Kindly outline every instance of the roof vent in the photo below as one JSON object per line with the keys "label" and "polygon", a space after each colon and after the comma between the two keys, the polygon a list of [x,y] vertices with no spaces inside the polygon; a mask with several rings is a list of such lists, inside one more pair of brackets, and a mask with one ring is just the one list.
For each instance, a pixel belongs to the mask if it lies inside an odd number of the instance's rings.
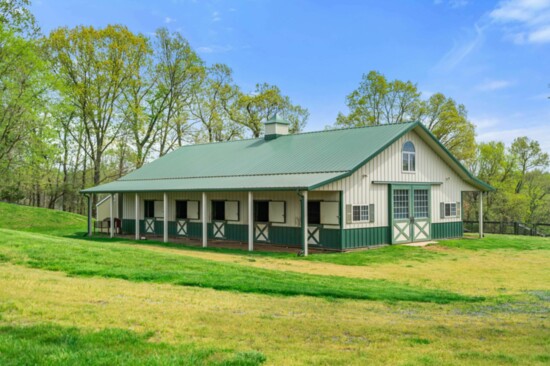
{"label": "roof vent", "polygon": [[289,134],[289,122],[280,117],[276,112],[274,115],[265,122],[265,140],[271,140],[275,139],[280,136]]}

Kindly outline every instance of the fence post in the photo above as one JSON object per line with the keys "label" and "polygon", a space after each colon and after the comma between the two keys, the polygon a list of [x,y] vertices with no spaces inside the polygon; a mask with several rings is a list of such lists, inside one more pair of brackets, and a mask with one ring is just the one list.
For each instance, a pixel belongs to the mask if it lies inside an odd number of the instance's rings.
{"label": "fence post", "polygon": [[514,235],[518,235],[519,233],[519,226],[517,222],[512,223],[514,224]]}

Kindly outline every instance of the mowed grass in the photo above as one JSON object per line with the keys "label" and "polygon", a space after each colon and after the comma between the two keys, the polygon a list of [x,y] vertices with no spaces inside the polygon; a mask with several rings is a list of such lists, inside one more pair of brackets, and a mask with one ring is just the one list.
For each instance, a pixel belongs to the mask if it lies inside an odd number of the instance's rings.
{"label": "mowed grass", "polygon": [[[263,363],[273,365],[544,365],[550,364],[550,255],[548,238],[490,236],[482,240],[447,240],[425,248],[391,247],[341,254],[317,254],[304,259],[285,254],[254,253],[185,247],[181,245],[99,238],[91,240],[78,236],[62,238],[51,235],[72,236],[61,224],[56,229],[44,228],[48,235],[40,235],[41,230],[23,227],[26,232],[0,230],[0,364],[78,365],[87,364],[156,364],[254,365]],[[462,296],[469,300],[425,302],[421,300],[400,301],[387,295],[392,292],[410,289]],[[361,298],[325,295],[342,285],[344,292],[368,291],[384,293],[386,285],[392,289],[383,297],[365,300]],[[44,210],[36,218],[38,227],[41,216],[56,215],[56,211]],[[279,293],[288,277],[292,293]],[[193,278],[194,284],[185,285],[180,278]],[[0,226],[9,227],[11,219],[0,220]],[[199,277],[207,277],[207,283],[198,282]],[[360,284],[350,288],[346,282]],[[225,279],[235,276],[235,281]]]}
{"label": "mowed grass", "polygon": [[0,228],[6,228],[14,230],[40,233],[63,236],[64,235],[75,235],[78,231],[81,235],[86,231],[87,225],[87,218],[81,215],[55,210],[17,205],[0,202]]}
{"label": "mowed grass", "polygon": [[34,365],[205,365],[232,366],[248,366],[259,365],[265,361],[265,356],[258,352],[231,352],[213,349],[198,349],[192,346],[174,345],[156,342],[149,342],[151,334],[140,334],[131,331],[113,328],[105,328],[99,331],[83,331],[75,327],[63,327],[56,325],[44,324],[29,326],[0,326],[0,364],[5,366]]}
{"label": "mowed grass", "polygon": [[129,280],[202,287],[248,293],[258,293],[289,296],[305,295],[310,296],[369,300],[408,301],[447,303],[454,301],[480,301],[479,297],[466,296],[446,291],[414,287],[383,280],[352,279],[344,277],[330,276],[319,276],[261,269],[226,263],[222,263],[184,256],[149,251],[115,243],[96,243],[29,233],[0,229],[0,259],[11,263],[49,270],[62,271],[71,275],[86,276],[99,276]]}

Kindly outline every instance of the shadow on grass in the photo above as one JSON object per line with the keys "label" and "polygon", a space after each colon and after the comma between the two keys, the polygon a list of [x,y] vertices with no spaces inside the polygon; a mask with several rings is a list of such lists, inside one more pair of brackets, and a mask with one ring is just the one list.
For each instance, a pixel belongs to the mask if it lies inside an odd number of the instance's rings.
{"label": "shadow on grass", "polygon": [[0,254],[12,263],[47,270],[59,271],[76,276],[95,276],[124,279],[136,282],[149,282],[209,288],[218,290],[286,296],[305,296],[365,300],[430,302],[441,303],[479,301],[483,298],[467,296],[442,290],[429,289],[383,280],[363,279],[305,274],[264,269],[229,263],[213,261],[168,253],[149,251],[118,243],[83,241],[0,229]]}

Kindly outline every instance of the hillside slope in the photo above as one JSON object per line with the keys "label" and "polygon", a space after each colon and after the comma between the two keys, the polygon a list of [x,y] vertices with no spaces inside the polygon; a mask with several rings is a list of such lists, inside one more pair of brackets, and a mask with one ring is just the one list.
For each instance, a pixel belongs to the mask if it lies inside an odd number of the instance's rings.
{"label": "hillside slope", "polygon": [[49,209],[25,206],[0,202],[0,228],[22,231],[33,232],[37,232],[55,235],[73,235],[77,232],[86,232],[87,218],[84,216],[72,213]]}

